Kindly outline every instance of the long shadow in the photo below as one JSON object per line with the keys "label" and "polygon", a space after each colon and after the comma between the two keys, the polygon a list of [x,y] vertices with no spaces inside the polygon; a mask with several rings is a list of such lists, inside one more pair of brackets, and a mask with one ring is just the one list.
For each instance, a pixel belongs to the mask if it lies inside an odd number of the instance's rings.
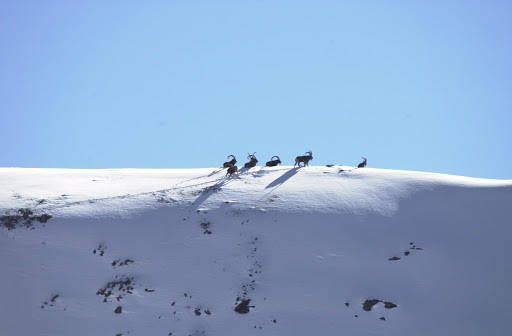
{"label": "long shadow", "polygon": [[300,168],[296,167],[294,167],[289,170],[266,186],[265,189],[276,187],[281,185],[292,177],[297,173]]}
{"label": "long shadow", "polygon": [[208,187],[204,188],[199,196],[195,199],[191,205],[193,208],[197,208],[203,203],[211,196],[217,192],[225,185],[233,179],[226,176],[216,183]]}

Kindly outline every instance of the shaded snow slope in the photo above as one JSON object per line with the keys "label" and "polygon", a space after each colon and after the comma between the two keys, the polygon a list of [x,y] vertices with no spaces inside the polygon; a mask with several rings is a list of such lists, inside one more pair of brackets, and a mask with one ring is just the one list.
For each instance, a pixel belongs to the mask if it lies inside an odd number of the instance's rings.
{"label": "shaded snow slope", "polygon": [[242,170],[237,177],[226,179],[224,170],[208,169],[145,170],[139,169],[85,170],[0,168],[0,261],[2,269],[0,280],[0,335],[392,335],[504,335],[508,329],[512,298],[512,266],[509,260],[512,229],[512,181],[478,179],[428,173],[345,167],[279,167]]}

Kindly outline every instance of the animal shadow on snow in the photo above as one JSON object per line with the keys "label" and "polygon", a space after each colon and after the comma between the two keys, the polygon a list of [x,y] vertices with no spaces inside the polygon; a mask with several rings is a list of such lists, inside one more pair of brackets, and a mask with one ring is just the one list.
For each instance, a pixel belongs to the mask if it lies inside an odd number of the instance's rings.
{"label": "animal shadow on snow", "polygon": [[250,174],[256,178],[262,177],[268,174],[273,173],[279,171],[286,171],[289,169],[285,169],[273,167],[264,167]]}
{"label": "animal shadow on snow", "polygon": [[350,179],[363,179],[367,178],[367,175],[359,169],[355,168],[350,168],[352,169],[345,169],[347,170],[341,169],[339,170],[337,174],[339,176],[343,178]]}
{"label": "animal shadow on snow", "polygon": [[292,177],[298,172],[300,168],[298,167],[294,167],[289,170],[273,181],[264,188],[266,189],[280,186]]}
{"label": "animal shadow on snow", "polygon": [[214,184],[203,189],[202,191],[192,204],[192,208],[197,208],[203,203],[212,195],[217,192],[224,186],[231,181],[233,179],[229,177],[225,177],[220,180]]}

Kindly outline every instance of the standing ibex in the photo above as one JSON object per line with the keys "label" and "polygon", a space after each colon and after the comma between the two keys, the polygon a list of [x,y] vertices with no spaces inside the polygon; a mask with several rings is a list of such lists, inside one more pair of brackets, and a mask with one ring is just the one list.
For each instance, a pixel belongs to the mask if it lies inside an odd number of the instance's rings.
{"label": "standing ibex", "polygon": [[256,153],[254,152],[253,154],[249,154],[247,158],[250,160],[249,162],[245,163],[244,168],[250,168],[255,167],[258,161],[254,154]]}
{"label": "standing ibex", "polygon": [[358,168],[362,168],[366,167],[367,163],[367,159],[364,157],[362,157],[363,161],[362,162],[358,164]]}
{"label": "standing ibex", "polygon": [[281,160],[280,160],[279,156],[273,156],[270,161],[266,162],[266,166],[269,167],[273,167],[278,165],[281,164]]}
{"label": "standing ibex", "polygon": [[294,167],[296,166],[300,167],[300,163],[303,163],[303,167],[309,165],[309,161],[313,159],[312,152],[313,151],[309,151],[305,153],[307,154],[302,156],[298,156],[295,158],[295,162]]}
{"label": "standing ibex", "polygon": [[228,168],[227,171],[226,175],[230,175],[228,176],[230,177],[235,173],[238,171],[238,167],[232,164],[230,164],[226,167]]}
{"label": "standing ibex", "polygon": [[226,158],[232,157],[233,158],[229,161],[223,163],[223,168],[227,168],[231,165],[235,165],[237,161],[234,155],[230,155]]}

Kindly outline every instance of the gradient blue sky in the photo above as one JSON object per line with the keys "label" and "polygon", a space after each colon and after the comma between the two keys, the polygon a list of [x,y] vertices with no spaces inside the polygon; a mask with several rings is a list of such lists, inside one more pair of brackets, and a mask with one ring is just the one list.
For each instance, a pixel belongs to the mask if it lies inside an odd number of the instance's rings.
{"label": "gradient blue sky", "polygon": [[132,1],[5,1],[0,1],[0,166],[95,168],[122,167],[194,167],[217,166],[232,152],[243,162],[247,152],[256,152],[261,162],[276,154],[290,164],[294,156],[313,149],[315,165],[330,163],[355,164],[365,155],[371,167],[432,171],[482,177],[512,178],[511,144],[512,108],[512,1]]}

